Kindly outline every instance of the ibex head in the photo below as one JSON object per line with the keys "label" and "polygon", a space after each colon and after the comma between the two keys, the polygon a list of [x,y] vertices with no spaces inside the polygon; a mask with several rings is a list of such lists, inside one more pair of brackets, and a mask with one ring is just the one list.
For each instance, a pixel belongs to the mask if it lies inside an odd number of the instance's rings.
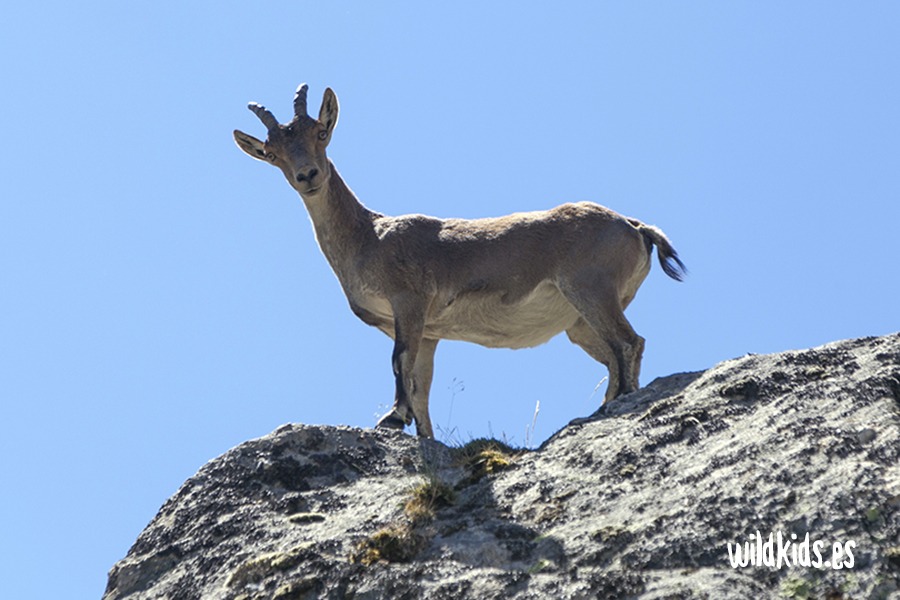
{"label": "ibex head", "polygon": [[242,150],[255,159],[271,163],[281,169],[290,184],[303,196],[315,196],[327,183],[331,173],[325,151],[338,118],[339,107],[336,95],[330,88],[325,90],[318,118],[314,119],[307,114],[307,84],[298,87],[294,100],[294,118],[282,126],[268,109],[258,103],[251,103],[248,108],[256,114],[267,128],[268,132],[265,142],[238,130],[234,131],[235,141]]}

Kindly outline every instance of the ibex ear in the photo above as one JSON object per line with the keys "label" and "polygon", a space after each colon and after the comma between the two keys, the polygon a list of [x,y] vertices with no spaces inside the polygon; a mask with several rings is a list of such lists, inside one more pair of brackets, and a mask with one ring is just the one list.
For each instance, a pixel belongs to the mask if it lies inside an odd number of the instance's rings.
{"label": "ibex ear", "polygon": [[319,115],[318,119],[320,123],[324,125],[328,132],[328,137],[329,141],[332,132],[337,123],[338,119],[339,107],[337,97],[331,88],[327,88],[324,93]]}
{"label": "ibex ear", "polygon": [[239,148],[253,158],[259,160],[266,161],[266,154],[263,142],[256,138],[238,130],[234,130],[234,138]]}

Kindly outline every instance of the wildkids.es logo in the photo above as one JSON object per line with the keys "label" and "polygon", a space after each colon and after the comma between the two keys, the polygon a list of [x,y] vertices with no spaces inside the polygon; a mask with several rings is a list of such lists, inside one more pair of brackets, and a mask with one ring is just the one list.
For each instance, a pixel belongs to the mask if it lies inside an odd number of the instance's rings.
{"label": "wildkids.es logo", "polygon": [[749,540],[742,543],[727,543],[729,560],[733,568],[753,566],[759,567],[763,566],[776,569],[784,567],[810,567],[818,569],[831,569],[836,570],[854,567],[853,551],[857,546],[853,540],[842,542],[836,541],[829,545],[821,540],[810,541],[810,535],[808,531],[801,542],[796,534],[785,535],[780,531],[769,534],[766,540],[758,530],[754,534],[750,534]]}

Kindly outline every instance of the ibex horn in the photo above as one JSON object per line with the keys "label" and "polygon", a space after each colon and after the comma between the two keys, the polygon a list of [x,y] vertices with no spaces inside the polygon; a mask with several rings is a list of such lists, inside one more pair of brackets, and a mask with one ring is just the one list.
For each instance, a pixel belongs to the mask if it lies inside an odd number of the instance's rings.
{"label": "ibex horn", "polygon": [[278,121],[270,111],[263,106],[252,101],[248,106],[249,109],[254,112],[267,128],[270,131],[278,129],[279,125]]}
{"label": "ibex horn", "polygon": [[300,117],[304,117],[308,115],[307,108],[307,99],[308,85],[304,83],[297,88],[294,99],[294,111],[296,116]]}

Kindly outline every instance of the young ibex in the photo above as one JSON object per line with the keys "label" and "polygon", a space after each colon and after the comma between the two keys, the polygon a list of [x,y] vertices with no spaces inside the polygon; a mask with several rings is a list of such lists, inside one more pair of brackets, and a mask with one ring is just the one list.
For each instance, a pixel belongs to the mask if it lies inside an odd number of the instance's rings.
{"label": "young ibex", "polygon": [[332,89],[326,89],[317,120],[307,115],[307,89],[305,83],[296,90],[293,119],[282,126],[268,109],[253,102],[249,106],[269,131],[265,142],[237,130],[233,133],[238,146],[253,158],[276,165],[300,195],[310,215],[318,243],[341,284],[353,312],[364,322],[381,330],[394,340],[392,360],[397,389],[392,410],[380,419],[377,426],[401,429],[415,419],[418,435],[433,437],[428,406],[435,350],[440,339],[463,340],[489,347],[522,348],[542,344],[561,332],[610,370],[606,400],[637,390],[644,339],[636,334],[623,314],[649,271],[654,244],[664,273],[680,282],[686,269],[662,231],[593,203],[564,204],[551,210],[472,220],[436,218],[422,215],[386,216],[363,207],[325,154],[338,118],[338,101]]}

